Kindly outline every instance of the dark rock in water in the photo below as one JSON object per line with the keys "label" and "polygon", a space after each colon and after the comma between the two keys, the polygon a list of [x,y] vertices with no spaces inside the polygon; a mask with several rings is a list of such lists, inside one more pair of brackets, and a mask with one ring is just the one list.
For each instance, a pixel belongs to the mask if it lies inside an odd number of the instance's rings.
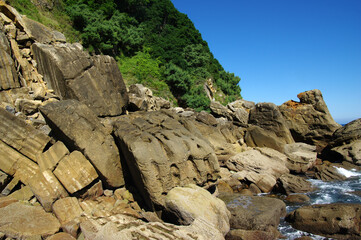
{"label": "dark rock in water", "polygon": [[121,117],[114,125],[116,139],[123,155],[124,160],[128,166],[132,178],[131,183],[136,185],[146,203],[148,204],[148,208],[153,208],[153,204],[164,206],[164,195],[174,187],[183,186],[193,183],[201,186],[216,180],[219,176],[219,164],[213,149],[209,143],[199,135],[196,135],[189,131],[182,125],[178,116],[171,111],[161,110],[163,111],[143,112],[139,112],[129,115]]}
{"label": "dark rock in water", "polygon": [[290,203],[302,203],[309,202],[310,200],[310,199],[307,195],[301,194],[294,194],[287,196],[287,198],[285,200]]}
{"label": "dark rock in water", "polygon": [[361,204],[352,204],[334,203],[336,204],[314,205],[301,207],[287,215],[286,219],[294,228],[315,234],[337,239],[361,239],[360,225],[361,213]]}
{"label": "dark rock in water", "polygon": [[274,191],[282,193],[289,195],[293,193],[304,193],[309,192],[313,190],[312,184],[305,179],[299,176],[297,176],[290,174],[283,174],[277,181]]}
{"label": "dark rock in water", "polygon": [[45,82],[63,99],[76,99],[90,107],[98,116],[115,116],[123,113],[128,103],[128,96],[124,82],[114,59],[109,56],[97,56],[91,57],[87,52],[83,51],[81,45],[73,44],[67,44],[49,45],[36,43],[31,46],[38,65],[39,73],[43,74]]}
{"label": "dark rock in water", "polygon": [[229,240],[271,240],[278,239],[279,233],[275,232],[271,232],[256,230],[247,230],[237,229],[233,229],[226,235],[226,239]]}
{"label": "dark rock in water", "polygon": [[110,133],[100,122],[92,110],[85,105],[75,100],[65,100],[58,102],[50,103],[40,108],[41,111],[49,125],[56,134],[68,147],[81,151],[90,161],[99,172],[105,181],[103,182],[112,187],[118,187],[124,185],[123,175],[120,160],[119,151]]}
{"label": "dark rock in water", "polygon": [[264,129],[275,133],[279,140],[285,144],[295,143],[294,142],[293,138],[286,124],[286,122],[278,108],[275,104],[271,103],[257,103],[255,107],[250,112],[249,120],[249,124],[256,125]]}
{"label": "dark rock in water", "polygon": [[230,221],[231,229],[256,230],[270,232],[274,232],[280,222],[280,218],[286,216],[286,206],[283,201],[273,198],[254,196],[247,196],[237,194],[225,195],[219,197],[226,202],[228,210],[231,212],[231,217]]}
{"label": "dark rock in water", "polygon": [[322,94],[320,90],[310,90],[297,95],[301,102],[296,102],[291,100],[281,105],[279,108],[286,121],[287,125],[290,130],[295,141],[302,142],[319,146],[320,149],[324,148],[331,139],[333,132],[342,126],[334,121],[329,111],[325,102],[324,102]]}
{"label": "dark rock in water", "polygon": [[346,180],[346,177],[338,172],[336,168],[333,166],[332,165],[328,166],[324,164],[325,165],[317,166],[317,172],[315,173],[315,177],[323,181]]}

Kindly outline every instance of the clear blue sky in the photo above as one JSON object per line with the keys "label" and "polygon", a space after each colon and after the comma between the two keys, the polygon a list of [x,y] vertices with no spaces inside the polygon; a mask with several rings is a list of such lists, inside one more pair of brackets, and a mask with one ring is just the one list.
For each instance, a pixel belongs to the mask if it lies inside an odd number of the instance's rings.
{"label": "clear blue sky", "polygon": [[307,90],[320,89],[334,119],[341,124],[361,117],[361,0],[214,0],[171,0],[179,11],[188,15],[202,35],[203,39],[207,41],[212,52],[227,71],[233,72],[241,78],[240,85],[244,99],[256,102],[272,102],[279,105],[291,99],[298,101],[297,94]]}

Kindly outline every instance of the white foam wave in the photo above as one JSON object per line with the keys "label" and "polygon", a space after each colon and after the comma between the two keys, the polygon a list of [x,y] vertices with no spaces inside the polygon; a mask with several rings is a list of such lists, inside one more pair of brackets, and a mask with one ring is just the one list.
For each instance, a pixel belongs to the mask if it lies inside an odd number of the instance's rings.
{"label": "white foam wave", "polygon": [[361,176],[361,173],[359,172],[354,171],[356,170],[348,170],[341,167],[335,167],[339,173],[343,175],[347,178],[359,176]]}

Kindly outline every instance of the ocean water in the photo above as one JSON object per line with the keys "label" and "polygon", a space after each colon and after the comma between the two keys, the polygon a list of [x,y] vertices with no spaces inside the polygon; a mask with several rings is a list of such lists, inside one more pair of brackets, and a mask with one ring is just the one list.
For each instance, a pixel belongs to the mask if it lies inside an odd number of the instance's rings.
{"label": "ocean water", "polygon": [[[310,203],[304,204],[300,204],[288,205],[286,211],[290,212],[304,205],[317,204],[342,203],[361,203],[361,172],[357,172],[356,170],[347,170],[343,168],[336,167],[339,173],[340,173],[347,177],[347,180],[343,181],[324,182],[320,180],[316,180],[312,179],[308,180],[318,189],[315,192],[307,193],[311,200]],[[286,239],[292,240],[302,236],[309,236],[314,239],[321,240],[330,239],[324,237],[311,234],[297,230],[293,228],[286,222],[282,219],[280,224],[279,229],[282,235],[286,237]]]}

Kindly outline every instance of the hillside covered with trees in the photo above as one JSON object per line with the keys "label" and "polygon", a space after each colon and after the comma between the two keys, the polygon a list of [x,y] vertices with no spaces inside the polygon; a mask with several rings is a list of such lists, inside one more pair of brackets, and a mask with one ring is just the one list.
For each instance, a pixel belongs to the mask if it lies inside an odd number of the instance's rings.
{"label": "hillside covered with trees", "polygon": [[152,89],[156,95],[166,98],[183,107],[189,107],[199,110],[207,110],[210,102],[204,89],[205,82],[211,79],[216,92],[214,98],[224,104],[241,98],[239,84],[240,78],[232,73],[227,72],[214,57],[209,48],[207,42],[203,40],[201,35],[187,15],[180,13],[169,0],[103,0],[99,1],[89,0],[58,0],[46,1],[15,0],[8,2],[22,13],[51,27],[64,32],[70,41],[80,41],[91,52],[98,54],[106,54],[115,57],[125,80],[127,84],[140,83]]}

